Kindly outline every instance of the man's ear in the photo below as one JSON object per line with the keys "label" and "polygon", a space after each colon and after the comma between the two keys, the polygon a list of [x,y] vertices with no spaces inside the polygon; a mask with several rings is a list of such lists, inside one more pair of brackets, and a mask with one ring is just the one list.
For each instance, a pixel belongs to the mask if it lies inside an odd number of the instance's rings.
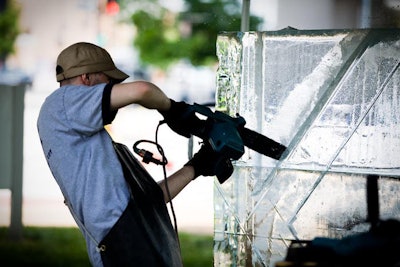
{"label": "man's ear", "polygon": [[89,76],[88,74],[84,74],[80,75],[80,76],[83,84],[88,85],[90,85],[90,81]]}

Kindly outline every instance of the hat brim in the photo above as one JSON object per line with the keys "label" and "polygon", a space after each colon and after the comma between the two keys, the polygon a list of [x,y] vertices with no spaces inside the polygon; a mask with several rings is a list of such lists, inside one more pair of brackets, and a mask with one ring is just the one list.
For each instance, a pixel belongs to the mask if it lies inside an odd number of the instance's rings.
{"label": "hat brim", "polygon": [[130,76],[120,70],[116,68],[116,69],[104,71],[101,71],[109,77],[113,79],[115,82],[120,83],[129,77]]}

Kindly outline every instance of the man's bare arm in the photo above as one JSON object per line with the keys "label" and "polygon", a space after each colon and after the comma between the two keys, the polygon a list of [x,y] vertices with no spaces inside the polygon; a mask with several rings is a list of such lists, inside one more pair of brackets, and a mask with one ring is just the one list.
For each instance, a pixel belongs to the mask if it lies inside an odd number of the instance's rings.
{"label": "man's bare arm", "polygon": [[156,109],[160,111],[165,111],[169,109],[171,105],[170,99],[165,95],[163,91],[154,84],[149,82],[143,81],[135,81],[135,82],[115,84],[111,92],[111,101],[110,106],[112,110],[116,110],[125,106],[132,104],[137,104],[141,105],[146,108],[152,109]]}
{"label": "man's bare arm", "polygon": [[[194,170],[192,166],[185,166],[167,178],[169,192],[170,194],[171,200],[177,195],[193,180],[194,176]],[[170,201],[168,193],[166,187],[165,180],[161,180],[159,184],[164,194],[164,199],[166,203]]]}

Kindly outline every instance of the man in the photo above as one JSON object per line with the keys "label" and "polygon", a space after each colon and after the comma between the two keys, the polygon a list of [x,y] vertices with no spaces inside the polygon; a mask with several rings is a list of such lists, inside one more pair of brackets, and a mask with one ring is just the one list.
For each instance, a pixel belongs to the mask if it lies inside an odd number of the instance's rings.
{"label": "man", "polygon": [[[93,266],[182,266],[178,242],[166,210],[165,203],[176,196],[188,183],[200,175],[211,176],[215,174],[213,163],[215,156],[211,148],[204,145],[196,155],[183,167],[167,179],[169,194],[166,189],[166,181],[162,181],[158,184],[148,178],[148,173],[143,173],[138,166],[133,165],[134,173],[127,173],[117,154],[112,140],[103,126],[112,122],[119,108],[132,104],[139,104],[146,108],[156,110],[162,114],[171,128],[178,133],[187,136],[189,130],[187,125],[196,126],[197,121],[195,116],[183,116],[189,105],[171,100],[154,84],[144,81],[121,83],[129,76],[117,69],[107,50],[89,43],[76,43],[63,50],[57,58],[56,77],[61,86],[47,97],[41,108],[37,124],[42,147],[49,166],[64,196],[67,204],[86,240],[89,257]],[[129,186],[126,177],[131,174],[146,186]]]}

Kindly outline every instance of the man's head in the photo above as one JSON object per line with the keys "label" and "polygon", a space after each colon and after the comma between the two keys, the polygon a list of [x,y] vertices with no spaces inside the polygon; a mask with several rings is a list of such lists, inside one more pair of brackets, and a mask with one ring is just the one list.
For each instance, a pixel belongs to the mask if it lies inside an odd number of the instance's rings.
{"label": "man's head", "polygon": [[129,76],[117,68],[108,52],[104,49],[91,43],[80,42],[72,45],[64,49],[59,55],[57,59],[56,74],[57,81],[60,82],[84,74],[103,73],[116,83],[119,83],[129,77]]}

